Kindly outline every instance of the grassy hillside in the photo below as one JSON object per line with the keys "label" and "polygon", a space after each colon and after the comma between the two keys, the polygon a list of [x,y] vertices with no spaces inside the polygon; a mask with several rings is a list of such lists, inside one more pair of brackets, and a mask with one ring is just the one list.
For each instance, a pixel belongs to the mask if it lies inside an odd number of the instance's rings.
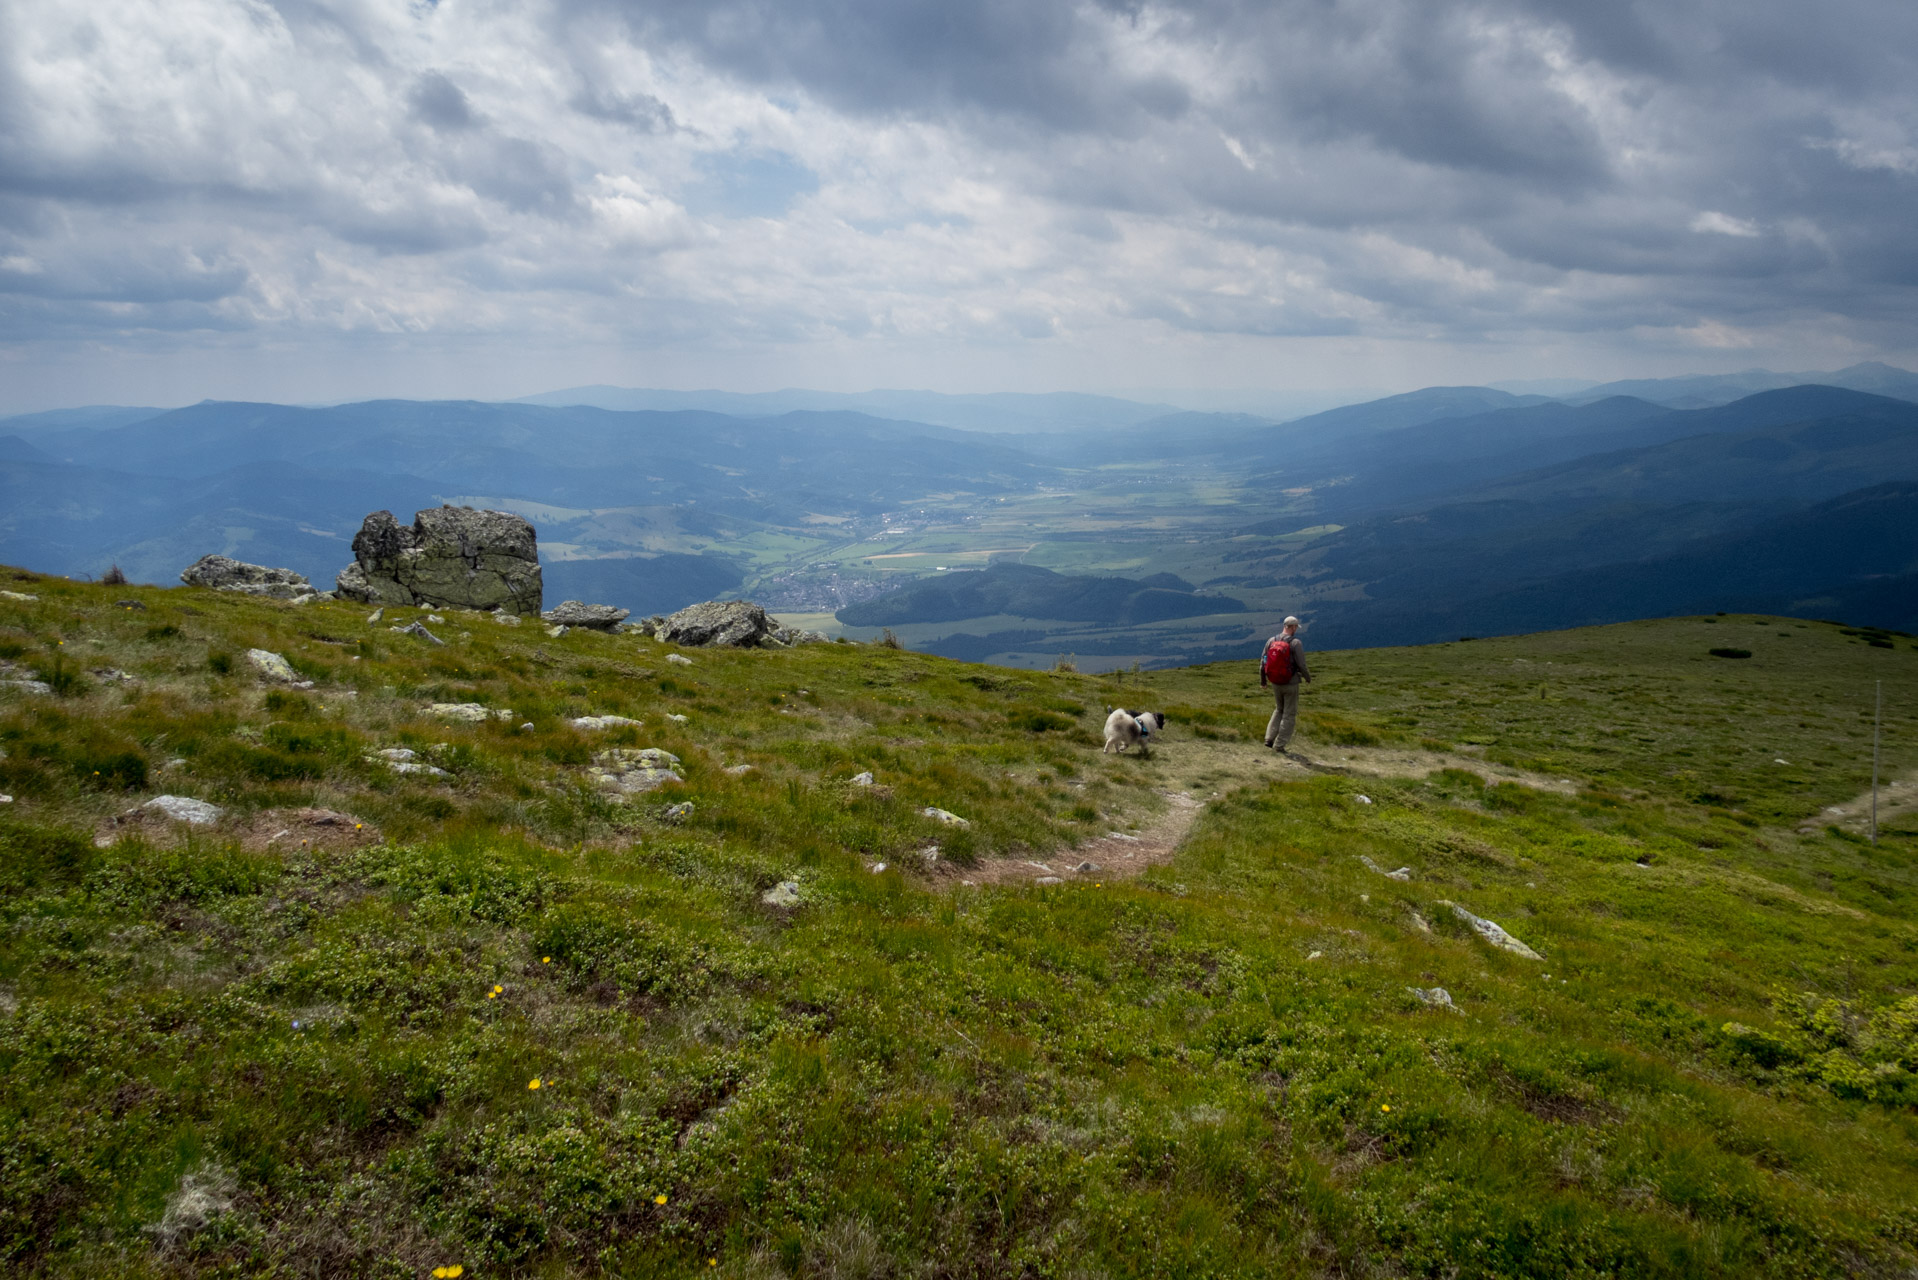
{"label": "grassy hillside", "polygon": [[[1319,654],[1296,761],[1259,750],[1264,711],[1250,663],[1115,677],[1005,671],[864,645],[681,655],[651,641],[445,615],[442,647],[388,629],[423,614],[98,586],[9,574],[0,601],[0,680],[41,679],[52,692],[0,691],[0,1127],[0,1258],[19,1275],[738,1276],[1908,1276],[1918,1261],[1918,641],[1791,620],[1737,615],[1416,648]],[[659,747],[680,757],[685,781],[614,805],[587,772],[608,747]],[[1096,728],[1111,703],[1164,708],[1172,726],[1150,760],[1100,754]],[[1861,836],[1873,681],[1885,682],[1886,830],[1875,848]],[[163,792],[224,808],[210,828],[122,815]],[[312,690],[263,683],[245,654],[282,653]],[[1494,949],[1450,905],[1497,922],[1542,958]],[[436,719],[442,701],[511,710],[477,723]],[[1127,858],[1196,811],[1176,851]],[[608,713],[645,722],[594,731],[568,721]]]}

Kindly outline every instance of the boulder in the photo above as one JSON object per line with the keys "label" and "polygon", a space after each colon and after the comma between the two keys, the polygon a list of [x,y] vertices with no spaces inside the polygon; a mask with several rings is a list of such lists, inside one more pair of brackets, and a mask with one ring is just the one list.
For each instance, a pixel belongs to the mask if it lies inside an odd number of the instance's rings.
{"label": "boulder", "polygon": [[758,647],[779,628],[760,606],[748,601],[710,601],[687,607],[666,618],[656,626],[654,634],[660,640],[688,647]]}
{"label": "boulder", "polygon": [[314,684],[310,681],[304,681],[283,655],[263,649],[249,649],[246,655],[249,662],[265,679],[299,688],[310,689]]}
{"label": "boulder", "polygon": [[340,597],[380,605],[456,607],[528,616],[540,613],[543,589],[534,527],[521,517],[503,512],[448,506],[418,512],[411,526],[402,526],[388,510],[368,514],[352,545],[356,561],[338,574],[337,586]]}
{"label": "boulder", "polygon": [[287,600],[316,595],[315,590],[306,576],[289,569],[268,567],[238,561],[222,555],[212,554],[203,557],[181,573],[180,580],[186,585]]}
{"label": "boulder", "polygon": [[586,628],[612,633],[629,615],[630,610],[608,605],[589,605],[576,600],[567,600],[552,609],[541,613],[542,620],[548,623],[573,628]]}

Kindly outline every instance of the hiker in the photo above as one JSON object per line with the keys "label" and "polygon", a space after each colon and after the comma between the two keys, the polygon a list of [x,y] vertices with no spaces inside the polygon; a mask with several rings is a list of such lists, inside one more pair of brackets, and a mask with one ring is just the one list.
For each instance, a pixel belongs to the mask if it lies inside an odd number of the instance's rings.
{"label": "hiker", "polygon": [[1275,708],[1265,732],[1265,746],[1284,755],[1294,732],[1302,680],[1309,681],[1313,678],[1304,661],[1302,647],[1297,635],[1300,623],[1297,617],[1289,616],[1284,619],[1282,632],[1267,641],[1260,665],[1260,686],[1272,688],[1275,699]]}

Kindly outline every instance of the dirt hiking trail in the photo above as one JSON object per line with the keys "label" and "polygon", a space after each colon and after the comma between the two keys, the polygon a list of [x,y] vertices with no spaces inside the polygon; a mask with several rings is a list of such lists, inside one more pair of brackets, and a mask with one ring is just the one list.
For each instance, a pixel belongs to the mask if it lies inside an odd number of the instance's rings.
{"label": "dirt hiking trail", "polygon": [[1298,743],[1284,756],[1258,745],[1189,737],[1174,724],[1148,757],[1095,755],[1107,773],[1146,771],[1164,808],[1142,814],[1114,813],[1108,833],[1045,855],[985,857],[972,867],[942,864],[940,877],[955,885],[1059,883],[1129,878],[1171,861],[1208,801],[1245,786],[1325,772],[1360,777],[1422,778],[1450,768],[1472,773],[1491,783],[1510,783],[1569,795],[1578,789],[1571,780],[1551,778],[1493,764],[1472,755],[1390,747],[1345,747]]}

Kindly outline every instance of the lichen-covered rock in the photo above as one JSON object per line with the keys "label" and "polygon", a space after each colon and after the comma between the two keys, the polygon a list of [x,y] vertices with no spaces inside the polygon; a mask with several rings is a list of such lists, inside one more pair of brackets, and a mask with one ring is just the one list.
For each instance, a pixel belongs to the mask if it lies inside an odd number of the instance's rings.
{"label": "lichen-covered rock", "polygon": [[1489,944],[1527,959],[1541,960],[1543,956],[1511,935],[1495,922],[1479,917],[1455,903],[1441,901],[1440,905],[1450,906],[1455,915]]}
{"label": "lichen-covered rock", "polygon": [[225,811],[220,807],[200,799],[171,795],[161,795],[146,802],[139,808],[157,812],[172,820],[185,822],[194,825],[211,825],[217,822]]}
{"label": "lichen-covered rock", "polygon": [[434,703],[426,707],[426,713],[444,720],[473,723],[484,722],[490,718],[505,721],[513,718],[513,710],[504,708],[490,708],[474,703]]}
{"label": "lichen-covered rock", "polygon": [[679,769],[679,757],[657,748],[610,748],[594,754],[586,777],[595,786],[613,793],[616,799],[649,791],[666,784],[684,781]]}
{"label": "lichen-covered rock", "polygon": [[277,653],[261,649],[249,649],[246,655],[247,659],[265,679],[298,687],[311,688],[313,683],[303,680],[285,657]]}
{"label": "lichen-covered rock", "polygon": [[410,527],[401,525],[390,511],[369,514],[352,543],[356,561],[337,575],[338,595],[370,604],[457,607],[530,616],[540,613],[543,589],[534,527],[512,513],[449,507],[419,511]]}
{"label": "lichen-covered rock", "polygon": [[306,576],[289,569],[268,567],[238,561],[222,555],[212,554],[205,556],[181,573],[180,580],[187,585],[287,600],[314,595],[315,591]]}
{"label": "lichen-covered rock", "polygon": [[629,616],[630,610],[602,604],[585,604],[576,600],[568,600],[540,615],[543,621],[551,624],[612,632]]}
{"label": "lichen-covered rock", "polygon": [[572,718],[568,723],[575,729],[587,731],[596,731],[626,726],[639,727],[643,723],[639,720],[613,714],[604,714]]}
{"label": "lichen-covered rock", "polygon": [[687,607],[666,618],[656,626],[654,634],[660,640],[688,647],[756,647],[777,630],[777,625],[760,606],[748,601],[710,601]]}

